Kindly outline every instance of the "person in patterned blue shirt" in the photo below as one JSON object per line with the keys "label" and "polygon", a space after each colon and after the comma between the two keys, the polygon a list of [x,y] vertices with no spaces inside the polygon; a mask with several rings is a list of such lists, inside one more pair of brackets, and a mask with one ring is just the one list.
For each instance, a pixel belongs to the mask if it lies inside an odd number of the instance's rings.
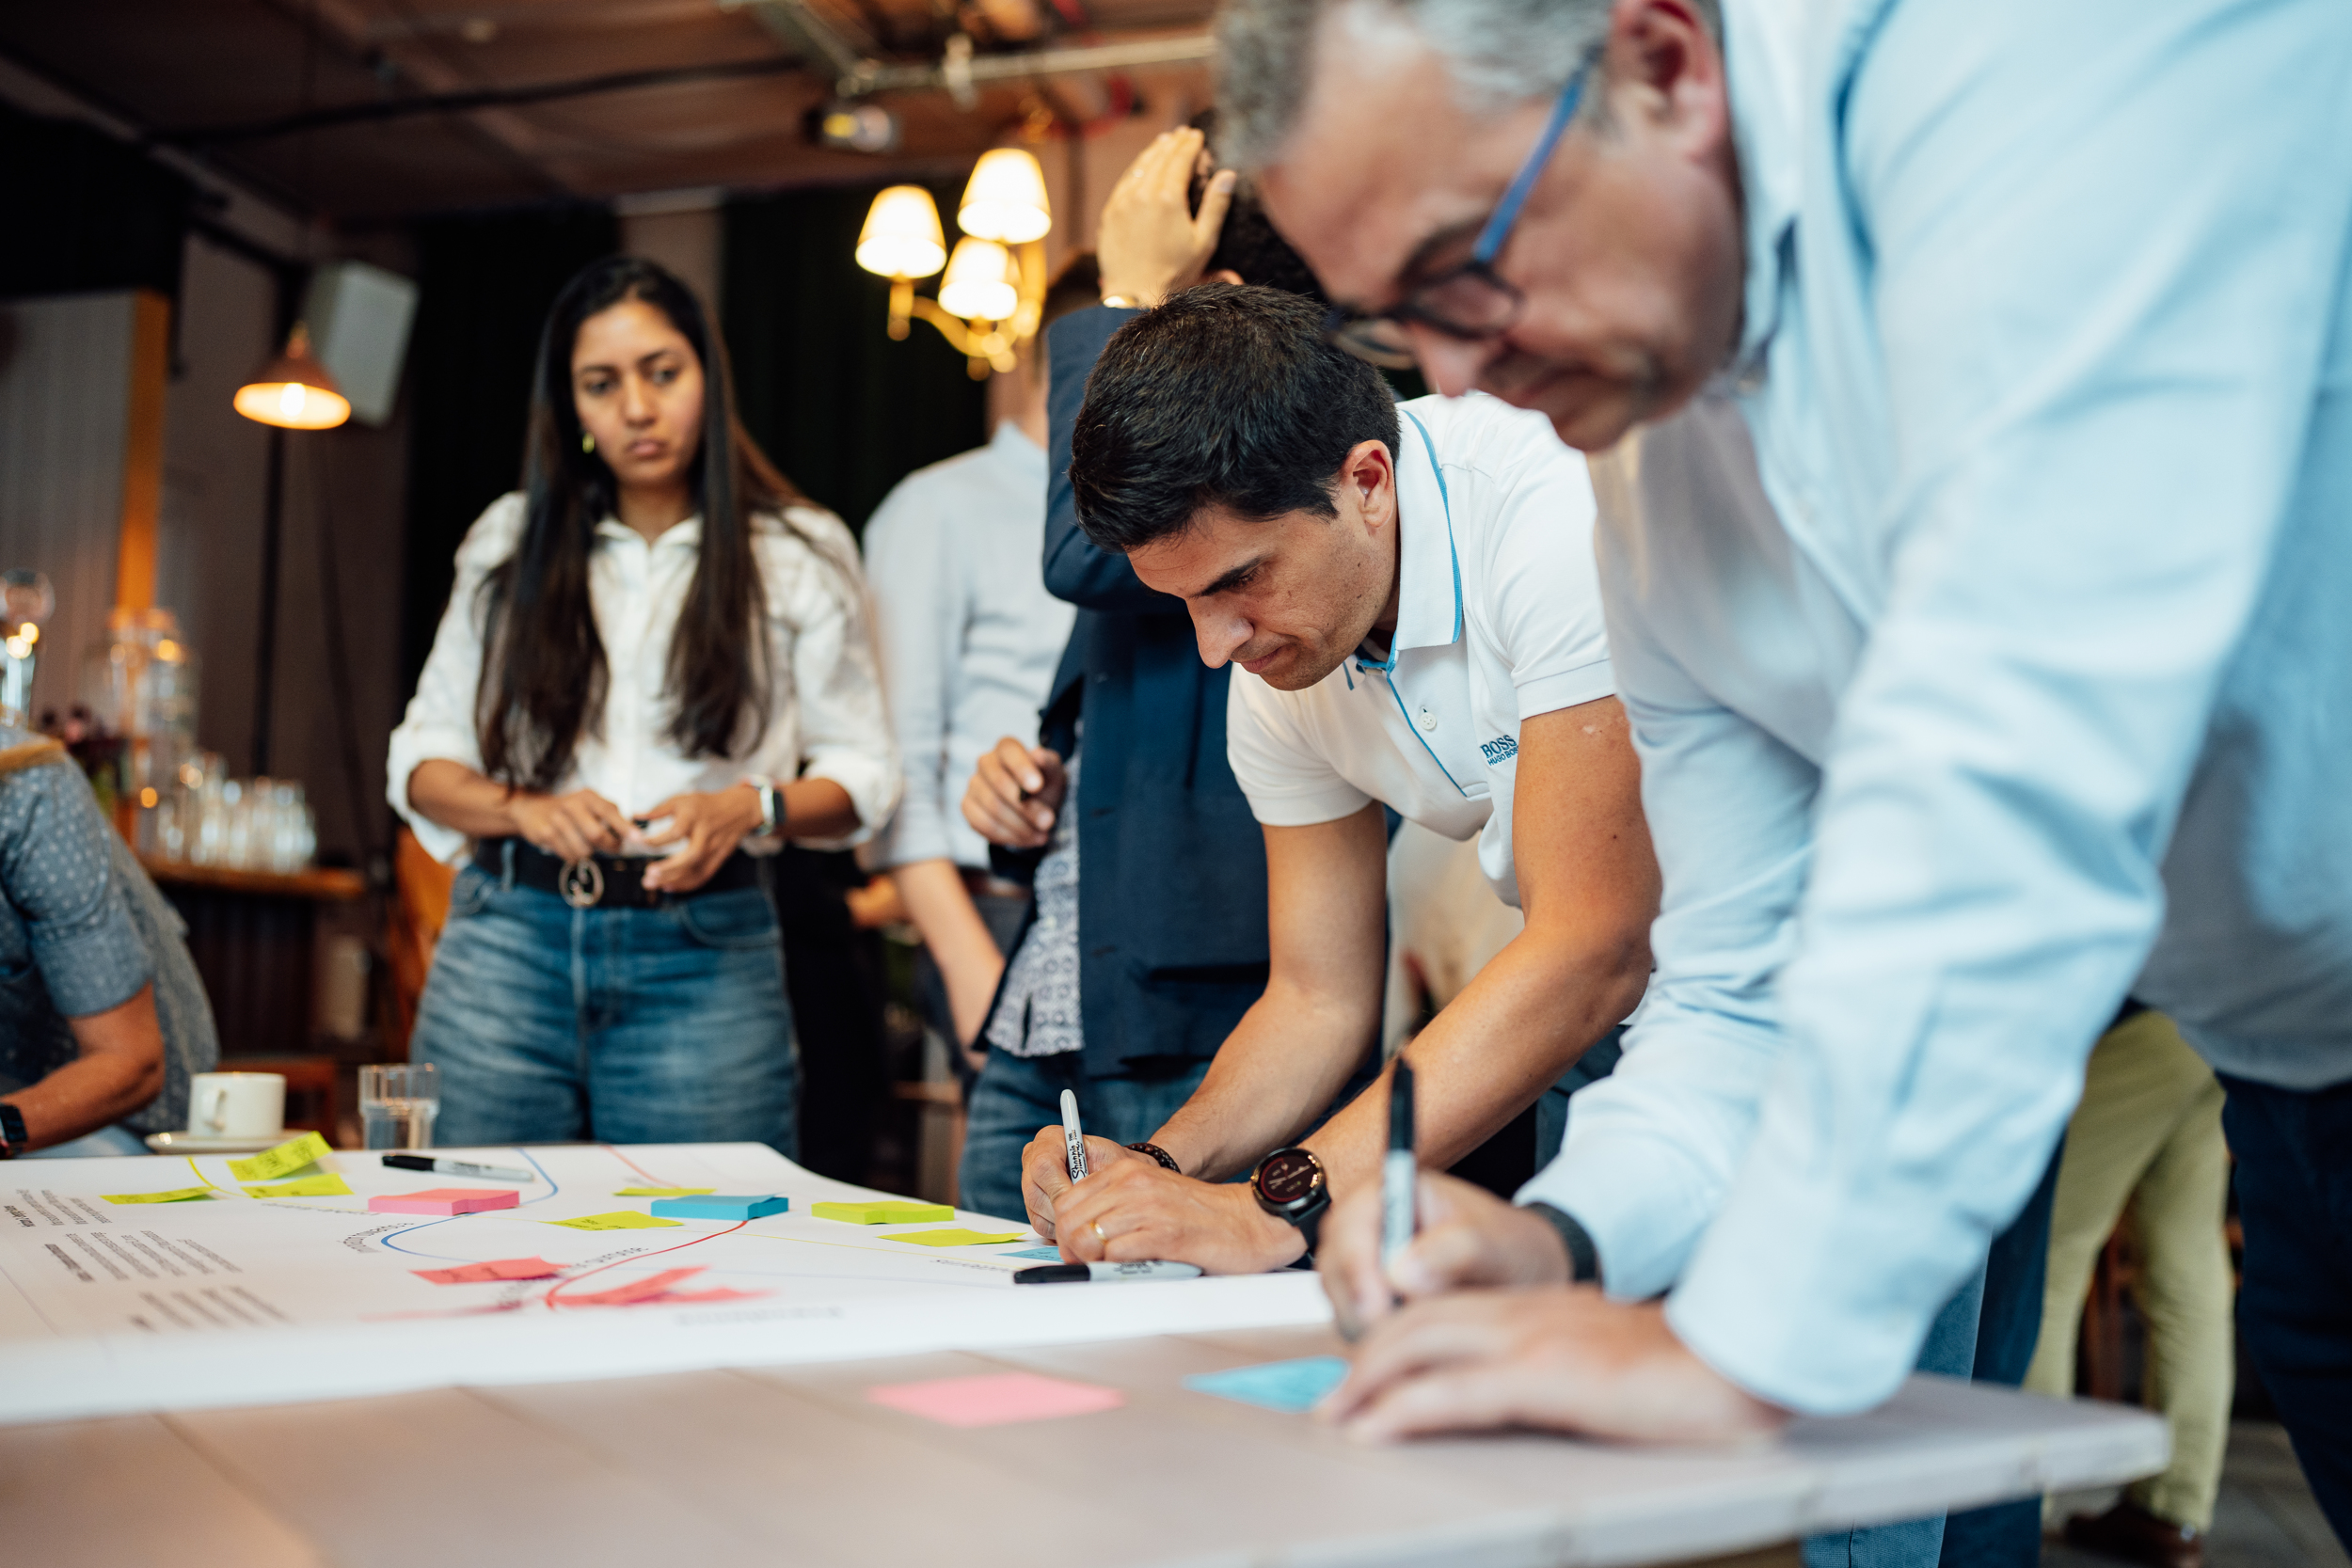
{"label": "person in patterned blue shirt", "polygon": [[108,823],[87,784],[56,742],[0,729],[0,1101],[23,1118],[24,1141],[9,1137],[1,1154],[144,1154],[138,1133],[185,1126],[190,1075],[212,1069],[219,1056],[215,1026],[179,921]]}

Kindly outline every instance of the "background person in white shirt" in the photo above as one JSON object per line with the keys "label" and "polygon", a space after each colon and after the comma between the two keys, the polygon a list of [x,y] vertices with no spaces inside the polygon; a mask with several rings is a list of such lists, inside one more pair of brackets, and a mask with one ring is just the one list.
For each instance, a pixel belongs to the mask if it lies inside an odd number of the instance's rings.
{"label": "background person in white shirt", "polygon": [[775,916],[747,847],[772,852],[786,837],[832,846],[854,841],[893,806],[899,783],[864,613],[854,546],[838,520],[801,500],[736,422],[722,353],[691,293],[654,263],[615,256],[577,275],[552,306],[535,376],[524,491],[492,504],[460,547],[452,600],[388,761],[389,797],[432,852],[451,861],[473,839],[421,1002],[411,1053],[441,1069],[440,1137],[452,1145],[589,1137],[622,1142],[756,1140],[791,1154],[797,1144],[797,1070]]}
{"label": "background person in white shirt", "polygon": [[1377,1041],[1384,989],[1384,803],[1454,838],[1479,837],[1482,868],[1497,895],[1525,910],[1526,927],[1406,1051],[1417,1069],[1421,1158],[1447,1166],[1528,1107],[1634,1009],[1646,983],[1658,879],[1638,799],[1638,770],[1614,689],[1591,558],[1592,497],[1581,459],[1559,445],[1542,420],[1486,398],[1394,403],[1377,372],[1325,341],[1319,305],[1279,291],[1211,283],[1184,292],[1121,327],[1096,364],[1073,441],[1072,478],[1086,531],[1101,548],[1122,550],[1143,582],[1186,602],[1205,663],[1234,663],[1227,728],[1232,768],[1264,831],[1271,942],[1270,979],[1191,1098],[1149,1141],[1166,1159],[1089,1139],[1090,1179],[1069,1183],[1057,1127],[1042,1131],[1025,1155],[1025,1193],[1033,1221],[1074,1259],[1181,1259],[1217,1272],[1255,1272],[1289,1264],[1312,1245],[1315,1213],[1279,1216],[1231,1179],[1275,1161],[1321,1167],[1327,1191],[1343,1195],[1375,1181],[1386,1139],[1386,1093],[1363,1094],[1292,1150]]}
{"label": "background person in white shirt", "polygon": [[1029,899],[1026,887],[991,875],[987,841],[961,817],[957,801],[981,753],[1006,736],[1030,745],[1077,610],[1048,592],[1040,572],[1047,501],[1045,328],[1063,314],[1096,304],[1099,284],[1092,256],[1083,254],[1065,265],[1045,296],[1038,338],[1025,347],[1010,403],[988,445],[916,470],[895,486],[866,527],[865,555],[891,719],[907,779],[898,809],[868,850],[872,868],[888,873],[925,945],[916,986],[932,1025],[968,1053],[980,1030]]}

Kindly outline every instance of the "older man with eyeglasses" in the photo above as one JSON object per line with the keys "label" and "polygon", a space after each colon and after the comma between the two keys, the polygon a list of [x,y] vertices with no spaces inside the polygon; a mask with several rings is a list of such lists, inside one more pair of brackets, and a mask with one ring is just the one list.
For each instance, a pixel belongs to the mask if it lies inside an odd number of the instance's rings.
{"label": "older man with eyeglasses", "polygon": [[[1369,1434],[1518,1419],[1599,1432],[1705,1436],[1883,1401],[1909,1369],[1931,1317],[2031,1190],[2078,1091],[2086,1051],[2126,990],[2169,1013],[2225,1080],[2248,1244],[2243,1323],[2324,1508],[2352,1536],[2352,10],[2319,0],[2158,0],[2055,7],[2016,0],[1724,1],[1532,0],[1235,0],[1223,24],[1222,112],[1272,215],[1354,315],[1333,324],[1344,341],[1411,354],[1441,388],[1482,387],[1541,411],[1597,461],[1603,595],[1666,884],[1650,1006],[1613,1080],[1581,1097],[1562,1157],[1529,1190],[1580,1223],[1602,1289],[1453,1294],[1381,1323],[1335,1408]],[[1343,1309],[1368,1317],[1461,1283],[1568,1280],[1575,1254],[1548,1225],[1449,1192],[1455,1222],[1431,1227],[1391,1281],[1370,1260],[1368,1214],[1337,1215],[1325,1265]]]}

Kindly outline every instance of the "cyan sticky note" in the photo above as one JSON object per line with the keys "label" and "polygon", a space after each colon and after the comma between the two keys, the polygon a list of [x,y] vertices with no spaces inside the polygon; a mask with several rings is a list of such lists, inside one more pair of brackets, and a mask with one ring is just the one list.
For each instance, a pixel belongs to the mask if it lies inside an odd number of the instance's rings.
{"label": "cyan sticky note", "polygon": [[1303,1413],[1311,1408],[1345,1378],[1349,1364],[1342,1357],[1326,1355],[1267,1363],[1195,1375],[1183,1380],[1188,1389],[1285,1413]]}
{"label": "cyan sticky note", "polygon": [[789,1197],[779,1195],[724,1196],[704,1195],[655,1198],[650,1205],[652,1214],[668,1218],[745,1221],[788,1211]]}
{"label": "cyan sticky note", "polygon": [[1040,1246],[997,1255],[1005,1258],[1057,1261],[1060,1258],[1059,1248],[1054,1246]]}

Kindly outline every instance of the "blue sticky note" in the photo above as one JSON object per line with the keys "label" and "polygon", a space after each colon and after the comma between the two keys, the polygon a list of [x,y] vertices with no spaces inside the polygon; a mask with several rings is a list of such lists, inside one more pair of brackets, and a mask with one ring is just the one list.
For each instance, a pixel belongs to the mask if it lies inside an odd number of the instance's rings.
{"label": "blue sticky note", "polygon": [[1041,1246],[996,1255],[1007,1258],[1057,1261],[1060,1258],[1059,1248],[1054,1246]]}
{"label": "blue sticky note", "polygon": [[1344,1379],[1349,1364],[1341,1357],[1324,1355],[1236,1368],[1185,1378],[1186,1388],[1284,1413],[1304,1413]]}
{"label": "blue sticky note", "polygon": [[653,1199],[650,1208],[655,1216],[677,1219],[688,1218],[712,1220],[745,1221],[788,1211],[788,1197],[777,1195],[721,1196],[703,1195]]}

